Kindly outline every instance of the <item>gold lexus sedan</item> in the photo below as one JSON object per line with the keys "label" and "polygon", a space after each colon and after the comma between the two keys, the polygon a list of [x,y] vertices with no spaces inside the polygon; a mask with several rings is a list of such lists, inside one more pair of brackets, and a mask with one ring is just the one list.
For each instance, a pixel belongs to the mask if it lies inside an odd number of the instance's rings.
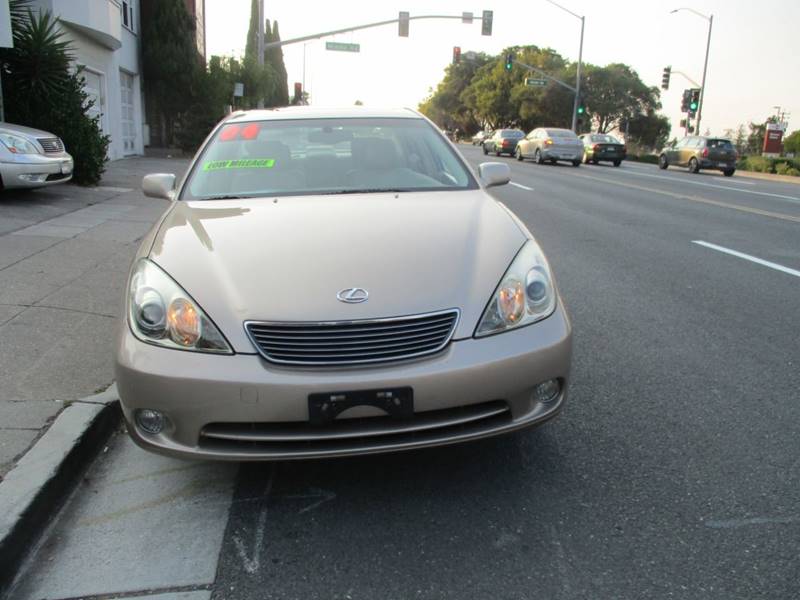
{"label": "gold lexus sedan", "polygon": [[171,174],[147,175],[143,182],[144,193],[172,201],[164,216],[142,242],[131,269],[116,349],[116,374],[123,412],[132,438],[147,450],[184,457],[241,460],[317,458],[404,450],[462,442],[526,428],[556,416],[565,401],[571,360],[571,326],[546,258],[526,227],[485,189],[510,182],[507,164],[483,163],[475,174],[456,149],[431,122],[412,110],[295,108],[234,113],[219,124],[202,146],[181,183]]}

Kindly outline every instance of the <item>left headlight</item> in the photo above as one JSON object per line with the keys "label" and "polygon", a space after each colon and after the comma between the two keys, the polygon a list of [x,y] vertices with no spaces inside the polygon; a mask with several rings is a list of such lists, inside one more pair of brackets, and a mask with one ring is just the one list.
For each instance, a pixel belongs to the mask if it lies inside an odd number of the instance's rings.
{"label": "left headlight", "polygon": [[142,341],[170,348],[204,352],[232,354],[232,350],[219,330],[187,293],[159,267],[147,259],[142,259],[134,266],[129,285],[128,308],[128,319],[133,332]]}
{"label": "left headlight", "polygon": [[476,337],[486,336],[537,322],[552,314],[556,305],[556,294],[549,266],[538,244],[533,240],[529,240],[521,249],[506,272],[487,306],[475,332]]}
{"label": "left headlight", "polygon": [[40,154],[38,148],[31,142],[25,138],[20,136],[8,133],[0,133],[0,141],[7,147],[9,151],[15,154]]}

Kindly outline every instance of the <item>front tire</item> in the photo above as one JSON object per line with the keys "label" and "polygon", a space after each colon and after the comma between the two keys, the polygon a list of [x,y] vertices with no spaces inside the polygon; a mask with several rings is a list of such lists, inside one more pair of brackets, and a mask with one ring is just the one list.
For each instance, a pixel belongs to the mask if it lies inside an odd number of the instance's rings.
{"label": "front tire", "polygon": [[581,165],[581,161],[579,160],[573,160],[572,163],[573,167],[578,167]]}
{"label": "front tire", "polygon": [[700,169],[699,164],[696,158],[692,157],[689,162],[688,164],[688,168],[691,173],[695,174],[699,173]]}
{"label": "front tire", "polygon": [[660,154],[658,165],[660,169],[665,170],[668,168],[669,164],[666,155],[662,154],[661,156]]}
{"label": "front tire", "polygon": [[517,148],[515,153],[517,161],[522,162],[523,162],[524,158],[521,149]]}
{"label": "front tire", "polygon": [[622,161],[620,160],[614,160],[613,163],[614,167],[618,167],[620,166]]}
{"label": "front tire", "polygon": [[544,161],[541,155],[541,153],[539,149],[538,148],[535,152],[534,159],[536,163],[536,164],[541,165],[545,162]]}
{"label": "front tire", "polygon": [[485,144],[482,145],[484,155],[488,155],[488,150]]}

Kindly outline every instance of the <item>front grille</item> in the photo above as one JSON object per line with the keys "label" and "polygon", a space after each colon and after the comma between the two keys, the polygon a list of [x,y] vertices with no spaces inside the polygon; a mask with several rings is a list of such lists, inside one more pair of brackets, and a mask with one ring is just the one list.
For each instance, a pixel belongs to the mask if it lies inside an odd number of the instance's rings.
{"label": "front grille", "polygon": [[246,331],[263,357],[272,362],[293,365],[345,365],[383,362],[400,360],[432,354],[444,348],[450,340],[456,325],[459,313],[456,309],[434,313],[385,319],[333,322],[245,322]]}
{"label": "front grille", "polygon": [[38,141],[42,147],[45,153],[60,153],[64,151],[63,142],[58,138],[38,138]]}
{"label": "front grille", "polygon": [[475,436],[508,425],[511,421],[511,412],[507,403],[500,400],[471,405],[416,413],[409,420],[385,416],[350,418],[340,418],[325,426],[315,426],[307,422],[249,423],[211,423],[204,426],[200,432],[199,445],[203,450],[249,454],[264,454],[292,456],[319,455],[370,450],[376,451],[396,449],[403,446],[451,441]]}

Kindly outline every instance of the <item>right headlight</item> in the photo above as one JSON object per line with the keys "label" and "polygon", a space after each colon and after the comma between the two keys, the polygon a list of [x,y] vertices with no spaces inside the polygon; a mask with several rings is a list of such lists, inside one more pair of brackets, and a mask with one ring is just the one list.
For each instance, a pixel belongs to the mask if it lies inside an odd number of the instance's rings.
{"label": "right headlight", "polygon": [[215,353],[232,354],[232,350],[219,330],[194,301],[182,288],[154,263],[146,259],[142,259],[135,265],[130,279],[128,303],[129,307],[128,319],[134,334],[142,341],[169,348]]}
{"label": "right headlight", "polygon": [[518,253],[506,272],[487,306],[475,332],[475,337],[486,336],[537,322],[552,314],[556,305],[556,295],[549,266],[538,244],[533,240],[529,240]]}
{"label": "right headlight", "polygon": [[0,140],[8,149],[11,153],[18,154],[40,154],[39,150],[32,142],[21,136],[8,133],[0,133]]}

